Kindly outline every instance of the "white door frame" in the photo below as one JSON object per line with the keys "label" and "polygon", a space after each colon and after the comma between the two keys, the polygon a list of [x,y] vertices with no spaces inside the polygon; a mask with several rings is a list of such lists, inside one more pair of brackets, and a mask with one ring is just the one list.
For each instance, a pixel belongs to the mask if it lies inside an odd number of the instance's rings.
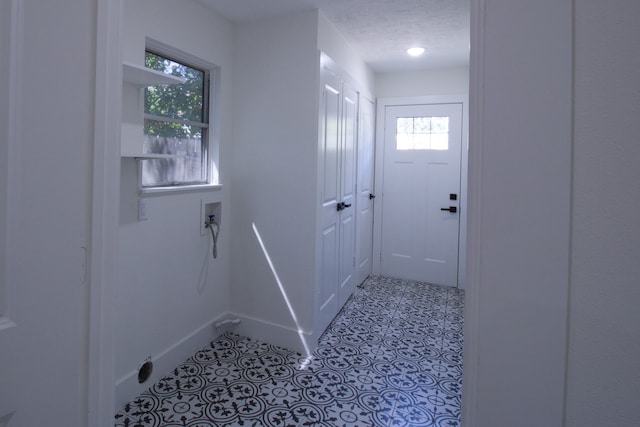
{"label": "white door frame", "polygon": [[115,354],[114,331],[115,318],[113,309],[114,291],[117,278],[117,266],[120,184],[120,141],[122,78],[121,37],[122,0],[96,0],[97,10],[95,105],[91,232],[90,263],[90,278],[88,372],[88,404],[87,425],[98,427],[112,427],[115,410]]}
{"label": "white door frame", "polygon": [[462,149],[461,166],[460,211],[460,222],[458,258],[458,287],[464,289],[467,283],[466,270],[467,208],[466,204],[467,198],[468,141],[468,95],[439,95],[437,96],[399,97],[387,98],[378,98],[377,102],[376,119],[375,169],[375,195],[380,196],[374,206],[374,241],[373,270],[374,274],[380,274],[381,268],[382,205],[380,201],[382,197],[383,181],[384,147],[385,115],[386,107],[394,106],[453,103],[461,103],[463,107],[462,120]]}

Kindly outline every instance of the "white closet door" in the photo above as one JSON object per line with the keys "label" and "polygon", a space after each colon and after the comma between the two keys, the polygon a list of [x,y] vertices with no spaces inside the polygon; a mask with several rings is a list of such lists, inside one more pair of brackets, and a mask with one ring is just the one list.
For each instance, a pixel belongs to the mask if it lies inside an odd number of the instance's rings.
{"label": "white closet door", "polygon": [[323,329],[333,318],[352,293],[356,284],[355,270],[356,232],[357,213],[356,204],[356,167],[358,136],[358,115],[359,93],[324,66],[321,70],[321,87],[319,147],[320,219],[319,245],[320,255],[320,276],[318,308],[318,328]]}
{"label": "white closet door", "polygon": [[362,283],[372,272],[373,237],[374,187],[374,173],[375,111],[374,102],[367,99],[361,98],[360,107],[360,132],[358,136],[358,149],[357,156],[358,160],[357,171],[358,176],[357,185],[357,220],[356,253],[356,283]]}
{"label": "white closet door", "polygon": [[320,279],[318,294],[319,300],[318,329],[323,329],[333,318],[339,309],[338,300],[339,236],[339,231],[341,227],[338,207],[341,202],[341,192],[340,179],[341,167],[340,160],[341,132],[340,124],[342,97],[342,85],[339,78],[323,68],[321,72],[322,85],[321,92],[319,145],[320,215],[320,232],[319,236],[320,244]]}
{"label": "white closet door", "polygon": [[356,179],[356,160],[358,129],[358,93],[344,82],[343,89],[342,106],[343,110],[342,119],[342,139],[340,147],[341,176],[340,183],[340,199],[342,203],[339,213],[339,279],[338,304],[340,308],[352,293],[356,284],[354,275],[355,265],[356,206],[356,193],[355,189]]}

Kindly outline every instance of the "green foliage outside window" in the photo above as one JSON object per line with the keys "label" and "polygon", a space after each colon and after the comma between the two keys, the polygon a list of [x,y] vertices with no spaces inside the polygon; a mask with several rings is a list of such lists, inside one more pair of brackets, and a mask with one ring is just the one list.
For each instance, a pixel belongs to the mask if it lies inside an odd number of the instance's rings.
{"label": "green foliage outside window", "polygon": [[[161,72],[186,79],[186,83],[180,84],[148,86],[145,90],[145,113],[150,115],[205,124],[204,91],[204,81],[205,73],[199,70],[147,51],[145,58],[145,66]],[[160,121],[154,121],[145,125],[145,131],[146,135],[183,138],[198,138],[200,134],[194,134],[192,127],[179,123]]]}

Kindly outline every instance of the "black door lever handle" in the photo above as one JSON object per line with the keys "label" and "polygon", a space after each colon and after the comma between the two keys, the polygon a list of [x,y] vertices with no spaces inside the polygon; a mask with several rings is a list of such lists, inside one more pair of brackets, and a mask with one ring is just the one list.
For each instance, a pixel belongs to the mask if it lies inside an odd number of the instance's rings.
{"label": "black door lever handle", "polygon": [[337,210],[337,211],[341,211],[349,207],[351,207],[351,204],[347,204],[343,202],[338,202],[336,206]]}
{"label": "black door lever handle", "polygon": [[371,200],[375,198],[376,196],[374,194],[370,193],[369,195],[369,199]]}
{"label": "black door lever handle", "polygon": [[453,206],[451,206],[447,208],[441,208],[441,211],[447,211],[451,213],[457,213],[457,207]]}

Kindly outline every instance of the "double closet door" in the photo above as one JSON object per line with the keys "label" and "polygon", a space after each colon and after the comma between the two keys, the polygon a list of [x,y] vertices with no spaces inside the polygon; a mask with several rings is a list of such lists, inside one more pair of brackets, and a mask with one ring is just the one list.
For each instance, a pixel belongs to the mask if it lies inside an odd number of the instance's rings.
{"label": "double closet door", "polygon": [[319,149],[319,188],[320,196],[319,229],[319,285],[317,303],[319,325],[322,331],[330,322],[353,292],[356,284],[355,272],[357,199],[356,194],[356,164],[358,133],[358,115],[359,93],[336,74],[326,67],[321,67],[321,81]]}

